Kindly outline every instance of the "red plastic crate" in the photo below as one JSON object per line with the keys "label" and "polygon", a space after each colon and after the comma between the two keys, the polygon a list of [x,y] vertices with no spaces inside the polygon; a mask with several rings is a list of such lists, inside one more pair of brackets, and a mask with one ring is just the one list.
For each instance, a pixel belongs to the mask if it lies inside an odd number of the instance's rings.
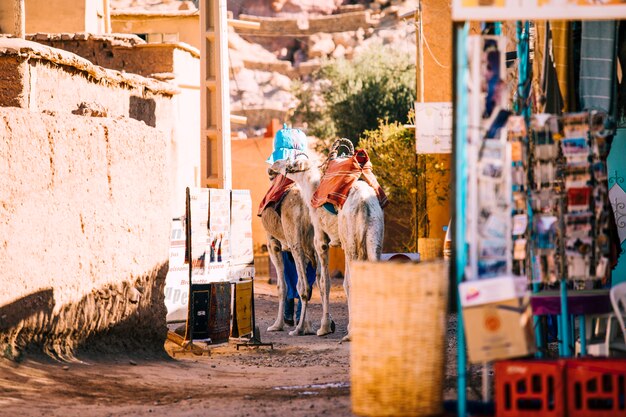
{"label": "red plastic crate", "polygon": [[566,365],[567,409],[569,417],[613,417],[626,416],[626,360],[616,359],[586,359],[567,360]]}
{"label": "red plastic crate", "polygon": [[528,360],[499,361],[495,365],[496,416],[501,417],[567,417],[565,406],[564,386],[564,371],[565,365],[563,361]]}

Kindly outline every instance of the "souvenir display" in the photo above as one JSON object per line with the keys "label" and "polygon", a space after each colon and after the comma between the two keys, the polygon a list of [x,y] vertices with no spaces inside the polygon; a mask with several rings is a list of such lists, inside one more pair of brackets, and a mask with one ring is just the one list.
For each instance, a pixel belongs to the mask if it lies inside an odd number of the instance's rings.
{"label": "souvenir display", "polygon": [[534,280],[550,284],[556,282],[561,275],[571,280],[575,289],[594,288],[593,280],[605,279],[608,247],[603,243],[608,241],[608,209],[606,163],[609,147],[604,127],[607,116],[593,112],[583,112],[560,116],[536,115],[531,122],[532,136],[530,156],[532,170],[528,173],[532,186],[531,195],[533,215],[532,255],[538,266],[533,274]]}

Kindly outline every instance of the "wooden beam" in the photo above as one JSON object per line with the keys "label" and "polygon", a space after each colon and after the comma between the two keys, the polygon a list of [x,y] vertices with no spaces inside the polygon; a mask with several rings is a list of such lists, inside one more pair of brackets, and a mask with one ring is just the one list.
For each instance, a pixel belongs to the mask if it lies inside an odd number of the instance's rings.
{"label": "wooden beam", "polygon": [[230,121],[231,123],[244,125],[247,124],[247,117],[245,116],[243,116],[231,114],[230,117]]}
{"label": "wooden beam", "polygon": [[14,36],[24,39],[25,37],[25,0],[14,0]]}
{"label": "wooden beam", "polygon": [[228,19],[228,25],[236,29],[257,30],[259,30],[261,26],[260,22],[256,22],[236,19]]}
{"label": "wooden beam", "polygon": [[230,124],[231,122],[230,107],[228,49],[228,28],[226,0],[201,0],[199,6],[202,38],[201,51],[201,76],[204,86],[201,90],[201,142],[200,146],[202,187],[215,186],[226,189],[232,188],[231,138]]}
{"label": "wooden beam", "polygon": [[109,0],[103,0],[103,4],[104,24],[104,32],[108,34],[112,32],[111,25],[110,7],[110,3]]}

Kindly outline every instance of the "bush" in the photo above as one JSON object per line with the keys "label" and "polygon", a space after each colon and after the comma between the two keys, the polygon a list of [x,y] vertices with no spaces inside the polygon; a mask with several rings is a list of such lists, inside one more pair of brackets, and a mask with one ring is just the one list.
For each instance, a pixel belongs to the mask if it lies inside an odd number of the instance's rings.
{"label": "bush", "polygon": [[[436,204],[441,205],[447,201],[449,186],[443,180],[447,172],[446,168],[430,155],[419,155],[419,162],[415,157],[415,136],[413,131],[404,127],[402,123],[379,120],[377,129],[365,131],[361,138],[359,145],[368,152],[378,180],[388,195],[391,203],[385,210],[386,233],[385,251],[416,251],[416,237],[429,237],[429,223],[427,213],[427,190],[434,192]],[[413,112],[410,112],[408,117],[412,123]],[[419,218],[419,224],[416,228],[416,218]]]}
{"label": "bush", "polygon": [[308,87],[299,82],[294,84],[294,92],[299,101],[294,116],[297,121],[307,125],[308,134],[319,138],[325,148],[337,137],[347,137],[357,145],[364,131],[377,129],[379,119],[395,121],[402,123],[407,123],[407,115],[415,100],[415,64],[408,55],[399,53],[388,47],[374,45],[350,61],[342,59],[328,62],[319,70],[313,74],[314,83]]}

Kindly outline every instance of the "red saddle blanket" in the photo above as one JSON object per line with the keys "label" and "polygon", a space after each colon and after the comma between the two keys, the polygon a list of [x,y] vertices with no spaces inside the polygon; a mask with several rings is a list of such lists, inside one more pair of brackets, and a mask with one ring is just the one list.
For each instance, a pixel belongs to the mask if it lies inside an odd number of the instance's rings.
{"label": "red saddle blanket", "polygon": [[349,158],[334,159],[329,162],[325,173],[322,177],[319,185],[312,199],[312,206],[319,207],[326,203],[330,203],[340,208],[344,205],[350,190],[355,181],[363,178],[375,191],[381,206],[383,208],[388,204],[388,200],[372,171],[372,165],[366,150],[358,150],[355,155]]}
{"label": "red saddle blanket", "polygon": [[279,203],[283,199],[287,192],[294,186],[294,182],[283,175],[279,174],[273,179],[269,189],[260,204],[259,209],[257,215],[260,216],[263,211],[269,204],[274,203]]}

